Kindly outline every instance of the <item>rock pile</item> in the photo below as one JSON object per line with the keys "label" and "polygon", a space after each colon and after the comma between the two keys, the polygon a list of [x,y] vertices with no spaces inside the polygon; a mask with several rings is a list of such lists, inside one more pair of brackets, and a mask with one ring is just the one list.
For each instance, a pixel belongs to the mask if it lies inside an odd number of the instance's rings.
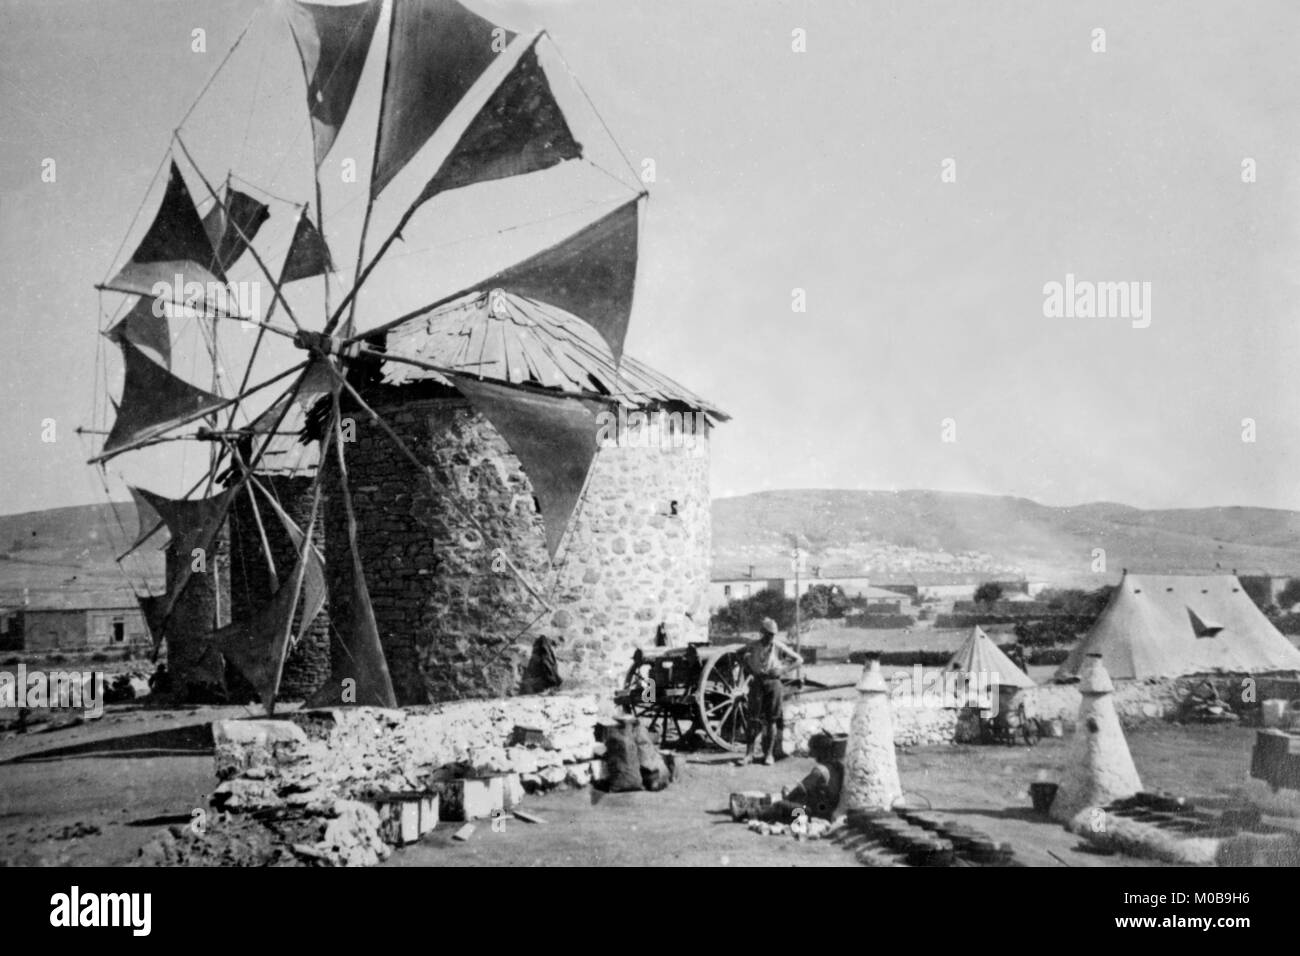
{"label": "rock pile", "polygon": [[[384,858],[390,850],[381,837],[381,819],[374,806],[379,795],[396,792],[440,792],[468,779],[501,778],[527,792],[588,784],[604,776],[601,744],[596,743],[597,701],[591,696],[540,696],[458,702],[421,708],[394,710],[364,707],[294,713],[278,719],[220,721],[213,724],[216,770],[220,783],[211,797],[214,818],[203,834],[182,827],[164,837],[144,855],[150,863],[173,864],[196,860],[210,864],[248,856],[272,863],[366,865]],[[231,843],[247,845],[243,851],[231,851]]]}

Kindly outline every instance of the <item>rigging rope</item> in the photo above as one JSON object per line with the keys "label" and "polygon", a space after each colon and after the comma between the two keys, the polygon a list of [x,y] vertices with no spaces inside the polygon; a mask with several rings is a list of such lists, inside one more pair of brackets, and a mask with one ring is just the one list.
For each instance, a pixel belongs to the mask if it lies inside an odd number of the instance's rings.
{"label": "rigging rope", "polygon": [[234,42],[215,69],[177,125],[177,129],[181,128],[193,113],[206,93],[213,84],[227,63],[246,35],[254,20],[260,12],[261,8],[257,7],[253,12]]}

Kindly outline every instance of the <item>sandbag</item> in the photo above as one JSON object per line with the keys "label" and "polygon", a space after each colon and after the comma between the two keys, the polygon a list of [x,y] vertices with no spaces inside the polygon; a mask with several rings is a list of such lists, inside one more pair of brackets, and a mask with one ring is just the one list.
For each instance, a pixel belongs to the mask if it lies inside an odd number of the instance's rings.
{"label": "sandbag", "polygon": [[644,789],[640,767],[639,750],[634,728],[625,722],[621,722],[608,728],[605,738],[605,760],[607,772],[606,786],[610,792],[636,791]]}
{"label": "sandbag", "polygon": [[640,772],[644,789],[652,791],[662,790],[668,786],[671,778],[668,766],[648,730],[639,721],[633,725],[633,735],[637,748]]}
{"label": "sandbag", "polygon": [[551,639],[544,634],[535,639],[531,656],[522,681],[521,692],[527,694],[536,694],[561,686],[562,682],[559,672],[558,664]]}

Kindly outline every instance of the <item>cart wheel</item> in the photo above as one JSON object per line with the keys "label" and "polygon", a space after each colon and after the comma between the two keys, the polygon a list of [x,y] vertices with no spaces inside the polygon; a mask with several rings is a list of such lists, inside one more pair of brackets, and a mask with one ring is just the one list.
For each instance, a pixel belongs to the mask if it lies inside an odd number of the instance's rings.
{"label": "cart wheel", "polygon": [[702,669],[696,694],[699,723],[709,738],[718,746],[726,750],[741,751],[747,743],[748,721],[748,699],[751,677],[744,666],[741,655],[729,652],[707,660]]}

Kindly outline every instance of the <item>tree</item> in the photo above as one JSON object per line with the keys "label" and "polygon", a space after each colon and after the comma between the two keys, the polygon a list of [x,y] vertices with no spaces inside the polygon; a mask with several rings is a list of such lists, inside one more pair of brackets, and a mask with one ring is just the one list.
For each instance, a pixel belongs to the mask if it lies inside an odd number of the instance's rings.
{"label": "tree", "polygon": [[1003,593],[1003,587],[995,582],[986,582],[979,585],[974,594],[974,601],[981,604],[990,605],[997,602],[1001,597]]}
{"label": "tree", "polygon": [[1105,608],[1114,590],[1113,585],[1104,585],[1091,591],[1079,589],[1049,589],[1042,592],[1037,599],[1045,604],[1052,613],[1086,620],[1088,628]]}
{"label": "tree", "polygon": [[726,633],[735,633],[758,630],[764,617],[771,617],[783,631],[793,627],[795,603],[793,599],[785,597],[781,591],[765,589],[748,597],[734,600],[715,611],[711,619],[711,628]]}
{"label": "tree", "polygon": [[1270,579],[1266,577],[1250,576],[1241,575],[1239,579],[1245,592],[1260,609],[1266,613],[1273,607]]}
{"label": "tree", "polygon": [[1280,608],[1288,611],[1295,605],[1300,602],[1300,578],[1290,578],[1287,583],[1279,592],[1277,596],[1277,602]]}
{"label": "tree", "polygon": [[800,597],[800,610],[802,615],[809,618],[842,618],[852,604],[839,587],[823,584],[811,585]]}

